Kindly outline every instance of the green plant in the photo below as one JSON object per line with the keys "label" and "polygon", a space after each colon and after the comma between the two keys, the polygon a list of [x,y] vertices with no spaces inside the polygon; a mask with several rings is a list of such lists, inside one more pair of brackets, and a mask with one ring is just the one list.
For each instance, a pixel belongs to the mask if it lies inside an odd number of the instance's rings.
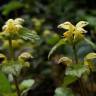
{"label": "green plant", "polygon": [[[30,62],[29,62],[33,57],[30,52],[25,51],[21,53],[21,51],[17,57],[16,55],[16,50],[17,52],[16,48],[17,48],[19,52],[20,50],[21,50],[20,45],[21,47],[21,43],[23,48],[23,45],[27,44],[27,42],[31,44],[34,43],[39,40],[39,36],[33,31],[31,31],[31,30],[24,27],[22,25],[24,21],[24,20],[20,18],[15,18],[17,19],[9,19],[2,28],[2,32],[0,34],[0,38],[2,42],[3,40],[3,43],[7,42],[7,43],[5,47],[3,45],[3,49],[4,48],[8,49],[9,54],[9,56],[7,56],[8,54],[4,55],[6,54],[0,53],[0,63],[1,63],[0,67],[2,71],[3,72],[8,75],[12,77],[8,79],[12,79],[10,80],[14,82],[13,84],[15,84],[17,95],[17,96],[21,96],[25,90],[26,90],[32,86],[34,82],[34,80],[28,79],[30,80],[23,81],[20,85],[19,87],[19,84],[18,79],[20,76],[20,75],[22,68],[25,68],[30,66]],[[2,94],[5,96],[6,96],[6,92],[5,94],[1,93]],[[13,93],[13,95],[16,96],[16,93]],[[30,82],[30,84],[29,86],[27,82]],[[9,95],[11,95],[11,92],[9,92]],[[8,96],[8,93],[7,95]]]}
{"label": "green plant", "polygon": [[[72,92],[68,95],[70,91],[67,90],[69,89],[67,89],[69,85],[77,81],[78,80],[80,92],[81,96],[88,96],[87,90],[87,86],[85,84],[86,80],[84,78],[86,75],[88,78],[89,74],[91,74],[94,70],[94,66],[93,59],[95,59],[96,57],[96,53],[92,52],[88,53],[85,57],[82,57],[84,58],[80,60],[80,58],[79,58],[77,53],[79,52],[77,51],[81,49],[77,47],[80,43],[80,42],[85,41],[93,46],[95,46],[95,44],[91,42],[91,41],[86,38],[84,34],[87,32],[83,27],[85,27],[89,23],[85,21],[81,21],[77,23],[76,26],[75,26],[69,22],[65,22],[59,25],[58,28],[62,28],[68,30],[63,33],[63,38],[53,47],[49,53],[48,58],[50,58],[50,57],[56,49],[58,47],[62,45],[67,45],[71,47],[72,51],[72,56],[69,57],[64,55],[65,56],[60,57],[59,61],[58,59],[58,64],[62,63],[65,67],[66,65],[65,74],[65,75],[63,83],[62,82],[61,87],[56,89],[55,96],[74,96]],[[92,80],[91,82],[93,82]]]}

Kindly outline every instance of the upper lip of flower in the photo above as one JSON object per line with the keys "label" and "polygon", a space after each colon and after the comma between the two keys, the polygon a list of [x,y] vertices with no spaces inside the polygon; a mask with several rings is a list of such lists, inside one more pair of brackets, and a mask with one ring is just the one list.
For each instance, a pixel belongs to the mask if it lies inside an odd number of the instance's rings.
{"label": "upper lip of flower", "polygon": [[58,28],[62,28],[67,30],[74,29],[76,27],[69,22],[65,22],[63,23],[59,25],[58,24]]}

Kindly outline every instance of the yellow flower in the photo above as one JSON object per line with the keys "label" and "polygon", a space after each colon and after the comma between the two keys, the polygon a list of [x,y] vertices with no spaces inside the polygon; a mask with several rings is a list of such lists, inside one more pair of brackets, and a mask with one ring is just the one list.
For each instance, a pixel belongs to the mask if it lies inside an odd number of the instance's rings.
{"label": "yellow flower", "polygon": [[33,57],[30,53],[26,52],[21,53],[18,57],[18,60],[23,66],[28,67],[30,66],[30,63],[29,62]]}
{"label": "yellow flower", "polygon": [[1,53],[0,54],[0,64],[5,63],[6,63],[7,59],[5,55]]}
{"label": "yellow flower", "polygon": [[76,26],[77,30],[87,33],[85,32],[87,31],[82,28],[84,27],[89,24],[87,23],[89,22],[84,21],[81,21],[77,23]]}
{"label": "yellow flower", "polygon": [[22,24],[24,20],[20,18],[15,18],[17,19],[9,19],[2,28],[3,32],[8,32],[6,33],[14,34],[18,33],[18,31],[24,26],[20,25]]}
{"label": "yellow flower", "polygon": [[63,33],[63,34],[65,38],[71,41],[74,40],[75,41],[79,39],[82,39],[84,37],[83,34],[84,33],[88,32],[86,30],[85,31],[83,27],[84,27],[89,23],[85,21],[81,21],[77,23],[76,26],[75,26],[69,22],[65,22],[59,25],[58,28],[62,28],[68,30]]}
{"label": "yellow flower", "polygon": [[25,21],[21,18],[17,18],[14,20],[16,24],[21,24]]}
{"label": "yellow flower", "polygon": [[93,69],[94,65],[93,61],[92,60],[96,59],[96,53],[89,53],[85,56],[84,61],[85,67],[86,65],[89,69]]}
{"label": "yellow flower", "polygon": [[73,25],[69,22],[65,22],[63,23],[59,25],[58,24],[58,28],[62,28],[67,30],[70,31],[74,31],[75,27],[74,25]]}
{"label": "yellow flower", "polygon": [[61,63],[68,66],[72,65],[72,59],[71,59],[67,57],[61,57],[58,62],[60,64]]}
{"label": "yellow flower", "polygon": [[33,58],[33,57],[30,53],[26,52],[24,52],[21,54],[20,55],[18,58],[19,61],[26,61],[31,58]]}
{"label": "yellow flower", "polygon": [[83,21],[81,21],[77,23],[75,29],[74,34],[75,34],[74,38],[78,37],[76,38],[82,38],[83,37],[83,33],[87,33],[86,29],[85,31],[83,27],[84,27],[89,24],[87,23],[89,22]]}

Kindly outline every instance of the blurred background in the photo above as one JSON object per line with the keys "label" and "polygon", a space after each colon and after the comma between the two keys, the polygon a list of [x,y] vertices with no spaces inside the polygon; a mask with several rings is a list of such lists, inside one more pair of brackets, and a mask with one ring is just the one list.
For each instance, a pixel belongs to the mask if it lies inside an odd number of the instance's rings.
{"label": "blurred background", "polygon": [[[33,57],[35,58],[30,61],[31,63],[31,67],[27,69],[23,69],[22,71],[22,75],[19,77],[22,79],[31,78],[35,80],[36,81],[36,85],[35,83],[30,90],[29,89],[26,96],[54,96],[54,92],[55,88],[59,86],[61,84],[64,74],[64,66],[60,65],[57,64],[58,58],[64,54],[70,55],[72,54],[71,49],[67,46],[63,46],[59,48],[55,51],[55,55],[54,53],[49,61],[48,58],[48,54],[51,49],[62,37],[62,31],[64,31],[65,30],[60,30],[57,28],[58,24],[62,23],[66,21],[69,21],[75,24],[79,21],[84,20],[89,22],[89,23],[88,27],[84,28],[89,31],[88,32],[86,35],[87,37],[95,43],[96,41],[96,0],[0,0],[0,32],[2,29],[3,24],[4,26],[4,22],[10,18],[14,18],[12,19],[19,17],[23,18],[25,21],[24,26],[25,26],[37,32],[37,33],[40,37],[40,40],[37,45],[35,44],[33,44],[31,49]],[[92,51],[93,50],[88,44],[84,44],[84,43],[80,45],[84,45],[79,51],[78,53],[81,59],[82,58],[87,54],[87,53]],[[2,47],[0,50],[1,51],[2,51]]]}

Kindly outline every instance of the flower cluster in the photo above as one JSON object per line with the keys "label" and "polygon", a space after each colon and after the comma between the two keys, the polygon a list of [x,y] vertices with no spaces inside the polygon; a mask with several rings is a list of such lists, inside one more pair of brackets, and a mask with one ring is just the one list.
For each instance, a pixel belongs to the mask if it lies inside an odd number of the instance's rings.
{"label": "flower cluster", "polygon": [[73,43],[71,42],[75,42],[79,40],[82,40],[84,36],[83,34],[87,32],[88,31],[84,30],[83,26],[84,27],[89,23],[85,21],[81,21],[77,23],[76,26],[75,26],[69,22],[65,22],[59,25],[58,28],[62,28],[67,30],[67,31],[63,33],[65,34],[63,34],[66,39],[70,42]]}
{"label": "flower cluster", "polygon": [[33,56],[28,52],[24,52],[22,53],[18,56],[17,57],[15,61],[14,59],[14,61],[9,59],[8,57],[7,59],[7,56],[1,53],[0,54],[0,66],[2,69],[1,68],[2,72],[3,72],[7,74],[11,74],[18,75],[20,74],[22,68],[25,67],[29,67],[30,65],[29,60],[33,58]]}
{"label": "flower cluster", "polygon": [[3,32],[11,34],[15,34],[19,32],[18,31],[22,28],[22,25],[21,25],[24,21],[24,20],[20,18],[15,18],[17,19],[9,19],[2,28]]}

